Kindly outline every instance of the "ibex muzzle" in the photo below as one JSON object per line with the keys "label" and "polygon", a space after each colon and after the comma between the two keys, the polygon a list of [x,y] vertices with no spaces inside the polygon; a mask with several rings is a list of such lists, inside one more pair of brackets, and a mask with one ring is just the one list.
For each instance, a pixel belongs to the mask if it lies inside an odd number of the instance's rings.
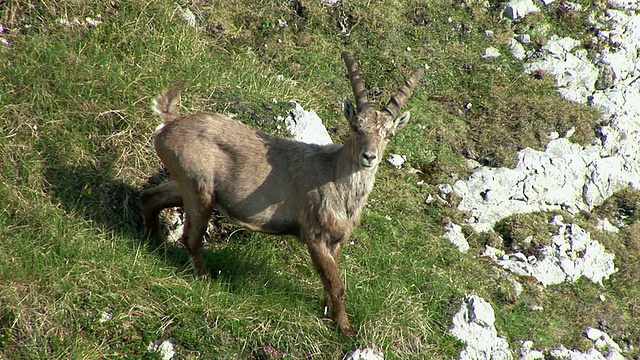
{"label": "ibex muzzle", "polygon": [[182,205],[187,216],[182,241],[190,254],[197,273],[201,275],[209,274],[203,256],[202,239],[212,212],[215,208],[232,221],[253,230],[270,234],[295,236],[307,246],[314,266],[323,284],[325,304],[333,321],[344,334],[354,334],[345,310],[344,299],[344,286],[338,271],[338,255],[340,243],[347,240],[360,219],[361,211],[373,186],[375,173],[388,141],[409,120],[409,112],[396,116],[419,81],[425,69],[416,70],[382,110],[378,110],[368,101],[367,92],[356,63],[349,53],[343,52],[343,56],[356,101],[356,107],[346,98],[344,102],[344,114],[350,125],[352,135],[344,145],[319,146],[270,136],[219,114],[204,113],[182,116],[178,116],[179,88],[169,88],[156,102],[155,109],[163,122],[154,135],[154,146],[158,155],[173,177],[172,181],[141,193],[145,225],[153,236],[163,239],[158,216],[161,209]]}

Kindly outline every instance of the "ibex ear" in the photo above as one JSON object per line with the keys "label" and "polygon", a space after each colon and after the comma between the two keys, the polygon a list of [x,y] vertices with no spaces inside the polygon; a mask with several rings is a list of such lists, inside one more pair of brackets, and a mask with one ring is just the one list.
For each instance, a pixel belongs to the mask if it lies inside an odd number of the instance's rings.
{"label": "ibex ear", "polygon": [[349,99],[345,98],[343,102],[343,113],[348,122],[351,124],[356,120],[356,111],[353,105]]}
{"label": "ibex ear", "polygon": [[398,131],[402,129],[408,122],[410,118],[410,112],[408,111],[400,115],[395,121],[396,126],[395,127],[395,131]]}

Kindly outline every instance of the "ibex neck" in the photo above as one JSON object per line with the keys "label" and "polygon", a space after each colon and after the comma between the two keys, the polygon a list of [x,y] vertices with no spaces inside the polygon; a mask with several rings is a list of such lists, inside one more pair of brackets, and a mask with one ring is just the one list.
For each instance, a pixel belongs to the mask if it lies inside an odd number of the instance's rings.
{"label": "ibex neck", "polygon": [[337,164],[335,171],[336,179],[335,183],[338,191],[341,195],[346,210],[347,216],[357,221],[359,220],[360,212],[366,201],[369,194],[373,187],[377,166],[372,169],[362,169],[354,155],[349,141],[338,152],[336,160]]}

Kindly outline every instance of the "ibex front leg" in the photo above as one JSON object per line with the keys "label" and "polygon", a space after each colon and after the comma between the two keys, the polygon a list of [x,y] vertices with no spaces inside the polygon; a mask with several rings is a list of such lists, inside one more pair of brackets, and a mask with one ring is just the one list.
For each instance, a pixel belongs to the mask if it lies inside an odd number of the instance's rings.
{"label": "ibex front leg", "polygon": [[324,294],[325,302],[332,320],[343,334],[348,335],[356,335],[352,329],[345,310],[344,299],[344,285],[340,277],[337,262],[333,255],[337,256],[337,246],[333,247],[322,241],[314,240],[306,242],[312,259],[313,264],[324,286]]}

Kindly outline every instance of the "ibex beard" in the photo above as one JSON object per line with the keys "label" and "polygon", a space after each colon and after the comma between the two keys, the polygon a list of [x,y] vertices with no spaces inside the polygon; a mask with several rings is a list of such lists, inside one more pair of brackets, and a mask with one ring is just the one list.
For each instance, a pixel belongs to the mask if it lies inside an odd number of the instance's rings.
{"label": "ibex beard", "polygon": [[159,212],[165,208],[182,206],[186,215],[184,230],[181,240],[191,256],[197,275],[208,275],[208,270],[204,261],[202,240],[213,209],[217,210],[231,221],[250,229],[268,234],[294,236],[307,246],[314,267],[324,286],[325,309],[343,334],[355,335],[346,313],[344,302],[344,285],[338,271],[339,245],[348,238],[359,221],[362,209],[373,186],[375,174],[388,141],[409,120],[409,112],[397,116],[424,72],[423,67],[414,71],[384,107],[378,110],[370,101],[357,64],[348,52],[343,52],[343,56],[357,106],[345,98],[343,112],[351,128],[351,135],[344,145],[321,146],[270,136],[219,114],[203,113],[179,116],[178,109],[180,90],[173,86],[157,99],[154,108],[163,121],[154,134],[154,148],[174,180],[141,193],[145,226],[151,235],[163,242],[159,219]]}

